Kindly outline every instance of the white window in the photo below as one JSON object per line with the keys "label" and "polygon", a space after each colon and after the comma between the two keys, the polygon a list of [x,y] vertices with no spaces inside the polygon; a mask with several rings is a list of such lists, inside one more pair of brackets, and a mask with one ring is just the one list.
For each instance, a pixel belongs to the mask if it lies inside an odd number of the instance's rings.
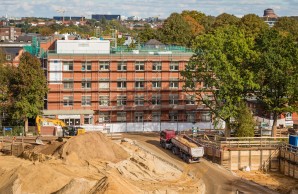
{"label": "white window", "polygon": [[195,112],[187,112],[186,114],[187,118],[187,122],[195,122]]}
{"label": "white window", "polygon": [[82,62],[82,71],[91,71],[91,62],[89,61],[85,61],[87,62]]}
{"label": "white window", "polygon": [[91,80],[87,79],[83,79],[81,85],[83,89],[91,89]]}
{"label": "white window", "polygon": [[286,113],[285,118],[285,120],[290,121],[292,121],[292,113]]}
{"label": "white window", "polygon": [[178,71],[179,69],[179,62],[171,62],[170,65],[170,71]]}
{"label": "white window", "polygon": [[82,106],[91,106],[91,96],[82,96]]}
{"label": "white window", "polygon": [[110,67],[110,63],[106,61],[102,61],[104,62],[99,62],[99,70],[102,71],[109,71]]}
{"label": "white window", "polygon": [[178,103],[178,95],[169,95],[169,104],[172,105],[177,105]]}
{"label": "white window", "polygon": [[140,89],[144,88],[144,81],[136,81],[135,84],[135,88]]}
{"label": "white window", "polygon": [[143,106],[144,104],[144,96],[140,95],[141,96],[135,96],[135,105],[139,106]]}
{"label": "white window", "polygon": [[135,112],[135,120],[134,118],[135,122],[143,122],[143,118],[144,114],[143,112]]}
{"label": "white window", "polygon": [[180,82],[176,81],[170,81],[169,87],[172,88],[178,88],[178,83]]}
{"label": "white window", "polygon": [[63,88],[66,89],[73,89],[73,80],[71,79],[66,79],[64,80],[63,81]]}
{"label": "white window", "polygon": [[126,81],[118,81],[117,84],[117,88],[126,88]]}
{"label": "white window", "polygon": [[6,60],[10,61],[11,59],[11,55],[6,55]]}
{"label": "white window", "polygon": [[99,122],[110,122],[110,116],[108,112],[101,112],[99,115]]}
{"label": "white window", "polygon": [[99,89],[104,90],[110,89],[109,88],[109,84],[110,86],[109,82],[103,81],[105,82],[99,82]]}
{"label": "white window", "polygon": [[162,67],[161,62],[153,62],[152,67],[152,71],[161,71],[162,69]]}
{"label": "white window", "polygon": [[211,120],[211,114],[208,112],[205,112],[201,113],[201,121],[206,122],[212,121]]}
{"label": "white window", "polygon": [[99,105],[102,106],[109,106],[109,96],[100,96],[99,99]]}
{"label": "white window", "polygon": [[127,63],[125,62],[119,62],[117,68],[118,71],[126,71],[127,69]]}
{"label": "white window", "polygon": [[152,81],[152,88],[161,88],[161,81]]}
{"label": "white window", "polygon": [[151,100],[152,104],[153,105],[160,105],[161,103],[161,96],[159,95],[153,95],[152,98],[152,102]]}
{"label": "white window", "polygon": [[144,71],[145,67],[145,66],[144,62],[136,62],[135,65],[135,70],[138,71]]}
{"label": "white window", "polygon": [[126,120],[126,112],[117,112],[117,121],[120,122],[125,122]]}
{"label": "white window", "polygon": [[186,105],[195,105],[195,99],[194,101],[195,97],[191,95],[187,95],[189,96],[186,96]]}
{"label": "white window", "polygon": [[66,106],[73,106],[73,96],[64,96],[63,99],[63,105]]}
{"label": "white window", "polygon": [[120,106],[126,105],[127,99],[127,97],[125,96],[117,96],[117,105]]}
{"label": "white window", "polygon": [[63,66],[63,70],[66,71],[73,71],[73,61],[64,61],[62,62]]}
{"label": "white window", "polygon": [[169,115],[169,120],[173,122],[174,121],[178,121],[178,113],[176,112],[170,112]]}
{"label": "white window", "polygon": [[159,112],[152,112],[152,121],[155,122],[159,122],[160,121],[161,113]]}
{"label": "white window", "polygon": [[92,124],[93,118],[93,116],[91,115],[84,115],[84,124]]}

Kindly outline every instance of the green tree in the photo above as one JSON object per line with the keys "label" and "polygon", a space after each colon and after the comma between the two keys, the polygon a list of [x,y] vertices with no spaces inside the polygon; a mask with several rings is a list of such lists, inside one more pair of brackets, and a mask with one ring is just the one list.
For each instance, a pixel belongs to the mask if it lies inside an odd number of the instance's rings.
{"label": "green tree", "polygon": [[254,135],[254,128],[255,124],[252,113],[251,113],[250,109],[246,106],[245,102],[242,102],[240,105],[238,114],[237,114],[235,118],[236,126],[236,136],[239,137],[253,137]]}
{"label": "green tree", "polygon": [[138,36],[139,39],[141,43],[144,43],[150,40],[151,39],[155,39],[156,37],[156,30],[152,29],[150,25],[149,24],[145,24],[144,27],[144,29],[139,31]]}
{"label": "green tree", "polygon": [[285,17],[281,17],[280,19],[279,17],[273,28],[275,29],[286,34],[291,34],[297,42],[298,40],[298,20],[297,20],[293,18]]}
{"label": "green tree", "polygon": [[240,20],[239,18],[233,15],[225,13],[218,15],[215,19],[215,21],[213,25],[214,28],[223,27],[229,25],[237,25]]}
{"label": "green tree", "polygon": [[240,20],[238,26],[244,29],[244,33],[245,32],[247,37],[251,37],[255,38],[257,35],[263,31],[268,29],[269,27],[260,17],[254,14],[250,14],[243,16]]}
{"label": "green tree", "polygon": [[41,68],[40,60],[26,52],[22,56],[20,60],[19,66],[14,70],[16,71],[11,72],[13,76],[10,81],[9,88],[12,95],[12,105],[11,109],[13,118],[25,122],[25,132],[29,131],[28,130],[28,118],[33,118],[40,114],[44,104],[44,98],[48,91],[47,82],[42,68]]}
{"label": "green tree", "polygon": [[255,67],[256,80],[260,86],[260,88],[256,94],[257,97],[267,112],[272,113],[273,120],[272,135],[276,136],[277,119],[280,114],[287,112],[292,112],[297,111],[297,107],[295,104],[298,100],[297,88],[298,78],[298,46],[291,36],[287,36],[281,35],[278,31],[271,29],[262,33],[256,40],[256,49],[259,53],[259,59],[256,64]]}
{"label": "green tree", "polygon": [[245,96],[246,90],[248,88],[252,88],[256,86],[253,81],[253,73],[249,71],[250,61],[256,57],[256,53],[252,49],[253,46],[252,39],[247,39],[243,31],[234,26],[226,26],[228,27],[216,29],[213,34],[206,34],[198,37],[196,41],[196,52],[192,57],[182,74],[185,80],[185,90],[190,93],[195,92],[196,99],[206,105],[217,120],[220,119],[226,122],[226,136],[230,136],[231,124],[231,118],[235,118],[238,112],[239,104]]}
{"label": "green tree", "polygon": [[161,31],[161,40],[163,43],[184,46],[190,46],[192,35],[191,28],[187,21],[179,14],[177,13],[173,13],[164,21],[163,28],[162,27],[160,31]]}

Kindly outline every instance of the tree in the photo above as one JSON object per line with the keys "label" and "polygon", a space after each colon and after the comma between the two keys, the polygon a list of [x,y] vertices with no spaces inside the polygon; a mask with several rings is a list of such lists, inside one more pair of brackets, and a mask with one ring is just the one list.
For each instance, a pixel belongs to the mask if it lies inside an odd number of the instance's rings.
{"label": "tree", "polygon": [[267,112],[271,113],[273,119],[272,136],[276,136],[277,119],[280,114],[287,112],[292,112],[297,111],[297,107],[295,104],[298,100],[297,88],[298,78],[298,46],[291,36],[281,35],[278,31],[271,29],[262,33],[256,40],[256,49],[259,53],[259,59],[256,63],[255,68],[256,82],[261,86],[256,94],[258,99],[264,107]]}
{"label": "tree", "polygon": [[191,58],[182,74],[185,80],[185,91],[192,93],[194,90],[196,99],[207,106],[216,119],[222,119],[226,124],[226,136],[230,136],[231,124],[231,119],[236,117],[240,103],[245,96],[246,90],[248,88],[253,88],[256,86],[253,81],[253,73],[249,71],[250,61],[254,59],[256,54],[252,49],[253,45],[252,40],[246,38],[243,31],[234,26],[229,26],[227,27],[218,29],[212,34],[207,34],[197,37],[196,43],[196,53]]}
{"label": "tree", "polygon": [[149,24],[145,24],[144,27],[144,29],[139,31],[138,36],[138,37],[140,41],[140,42],[144,43],[150,40],[150,39],[154,39],[156,38],[156,34],[154,28],[153,30]]}
{"label": "tree", "polygon": [[181,15],[177,13],[173,13],[164,21],[163,28],[162,27],[160,31],[161,31],[161,40],[163,43],[184,46],[190,46],[192,34],[191,32],[191,28],[189,25]]}
{"label": "tree", "polygon": [[275,29],[286,34],[291,34],[297,42],[298,40],[298,21],[296,19],[287,17],[283,17],[279,18],[273,27]]}
{"label": "tree", "polygon": [[254,129],[255,123],[252,114],[250,110],[243,101],[240,105],[238,114],[237,114],[235,118],[236,126],[236,136],[239,137],[253,137],[254,135]]}
{"label": "tree", "polygon": [[244,29],[245,32],[247,37],[251,37],[254,38],[260,33],[263,31],[268,29],[269,27],[260,17],[254,14],[250,14],[243,16],[240,20],[240,21],[238,25],[239,27]]}
{"label": "tree", "polygon": [[12,77],[9,84],[9,88],[12,95],[12,108],[11,106],[12,114],[12,118],[20,120],[25,122],[25,132],[29,131],[28,130],[28,118],[33,118],[40,114],[41,110],[44,104],[44,98],[48,90],[46,78],[45,76],[39,60],[35,57],[26,52],[21,57],[19,65],[12,73]]}
{"label": "tree", "polygon": [[224,13],[219,15],[215,18],[215,21],[213,25],[214,28],[223,27],[229,25],[237,25],[237,24],[240,20],[239,18],[233,15],[227,14],[228,13]]}

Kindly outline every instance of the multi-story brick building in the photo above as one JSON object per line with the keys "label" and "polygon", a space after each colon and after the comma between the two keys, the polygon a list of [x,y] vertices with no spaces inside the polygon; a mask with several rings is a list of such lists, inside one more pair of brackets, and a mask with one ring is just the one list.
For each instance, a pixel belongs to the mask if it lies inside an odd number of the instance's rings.
{"label": "multi-story brick building", "polygon": [[64,120],[67,124],[84,125],[110,124],[114,131],[137,130],[159,130],[163,128],[172,128],[183,129],[192,127],[196,123],[198,127],[207,128],[211,127],[211,121],[210,112],[193,99],[191,94],[188,94],[183,91],[183,82],[180,73],[188,62],[193,53],[185,49],[174,47],[162,47],[162,50],[158,50],[151,47],[150,50],[142,49],[131,51],[110,51],[110,45],[109,41],[96,40],[56,40],[56,50],[48,52],[45,66],[47,70],[48,83],[50,90],[47,97],[44,115],[58,118]]}
{"label": "multi-story brick building", "polygon": [[10,41],[14,41],[18,38],[17,37],[21,35],[21,28],[9,27],[3,27],[1,28],[0,29],[0,40],[1,42]]}

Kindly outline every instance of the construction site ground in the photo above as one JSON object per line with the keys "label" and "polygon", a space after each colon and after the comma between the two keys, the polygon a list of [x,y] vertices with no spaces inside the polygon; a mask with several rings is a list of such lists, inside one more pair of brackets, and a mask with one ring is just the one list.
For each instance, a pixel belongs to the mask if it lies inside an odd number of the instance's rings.
{"label": "construction site ground", "polygon": [[122,134],[122,139],[116,140],[112,140],[101,133],[88,133],[83,135],[71,138],[63,142],[53,141],[44,145],[35,145],[31,143],[26,144],[24,153],[20,157],[10,156],[0,153],[0,193],[12,193],[16,194],[29,193],[53,193],[57,194],[106,193],[110,194],[149,193],[155,194],[164,193],[202,193],[213,194],[236,193],[237,191],[247,193],[287,193],[297,185],[297,180],[277,174],[262,174],[258,172],[231,172],[218,165],[203,159],[198,163],[191,164],[187,164],[168,150],[163,149],[159,144],[159,138],[158,133],[128,133]]}

